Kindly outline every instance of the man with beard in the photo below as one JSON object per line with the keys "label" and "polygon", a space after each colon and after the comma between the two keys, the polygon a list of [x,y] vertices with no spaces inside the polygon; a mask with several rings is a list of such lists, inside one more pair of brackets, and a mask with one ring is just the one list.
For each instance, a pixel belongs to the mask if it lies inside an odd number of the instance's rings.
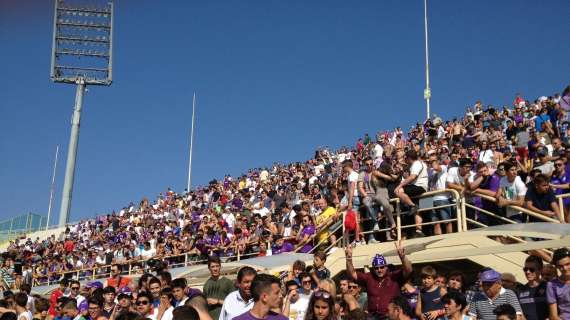
{"label": "man with beard", "polygon": [[229,320],[248,311],[252,308],[253,304],[251,293],[251,284],[257,273],[254,269],[248,266],[245,266],[240,269],[237,274],[238,290],[231,292],[224,300],[220,314],[219,320]]}
{"label": "man with beard", "polygon": [[387,262],[383,255],[377,254],[373,259],[371,264],[372,268],[370,273],[357,272],[354,267],[352,261],[352,247],[348,246],[345,251],[346,259],[346,266],[348,275],[352,277],[356,283],[366,287],[368,295],[368,311],[370,318],[375,320],[387,318],[388,312],[388,306],[391,300],[400,294],[400,289],[406,279],[412,272],[412,262],[406,258],[404,249],[400,241],[395,242],[395,247],[402,264],[402,268],[394,271],[389,271]]}

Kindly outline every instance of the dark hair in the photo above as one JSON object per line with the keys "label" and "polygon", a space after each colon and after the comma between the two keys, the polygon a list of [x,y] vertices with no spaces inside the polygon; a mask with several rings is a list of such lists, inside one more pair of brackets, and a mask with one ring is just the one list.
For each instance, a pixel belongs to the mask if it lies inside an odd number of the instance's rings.
{"label": "dark hair", "polygon": [[292,267],[294,271],[296,268],[297,270],[301,270],[305,271],[306,265],[303,261],[299,260],[297,260],[295,261],[294,262]]}
{"label": "dark hair", "polygon": [[207,260],[207,263],[208,269],[212,263],[216,263],[221,265],[221,261],[220,257],[211,255],[213,256],[209,256]]}
{"label": "dark hair", "polygon": [[31,286],[28,284],[21,284],[20,286],[20,290],[21,292],[25,292],[26,294],[30,294],[31,290]]}
{"label": "dark hair", "polygon": [[66,299],[68,300],[64,302],[66,303],[62,303],[62,309],[77,309],[77,301],[75,299],[71,298],[70,299]]}
{"label": "dark hair", "polygon": [[418,155],[416,151],[412,149],[410,150],[408,150],[405,155],[407,159],[408,158],[412,160],[418,160]]}
{"label": "dark hair", "polygon": [[516,311],[513,306],[507,304],[503,304],[496,307],[493,311],[493,313],[497,316],[506,316],[511,320],[516,320],[517,316]]}
{"label": "dark hair", "polygon": [[198,320],[200,319],[199,315],[197,311],[194,307],[185,305],[181,306],[179,306],[175,308],[172,312],[173,316],[173,320]]}
{"label": "dark hair", "polygon": [[34,305],[36,312],[40,313],[44,311],[48,311],[50,307],[50,303],[48,299],[40,297],[34,299]]}
{"label": "dark hair", "polygon": [[166,284],[170,286],[172,281],[172,276],[170,272],[168,271],[161,271],[158,275],[160,278],[166,282]]}
{"label": "dark hair", "polygon": [[28,300],[28,296],[26,293],[22,292],[19,292],[15,294],[14,298],[15,304],[21,307],[26,307],[27,302]]}
{"label": "dark hair", "polygon": [[321,250],[319,251],[318,251],[314,253],[314,257],[318,257],[320,259],[324,262],[325,262],[327,257],[325,252]]}
{"label": "dark hair", "polygon": [[461,306],[460,309],[462,311],[466,308],[468,304],[464,295],[458,291],[454,290],[451,290],[446,294],[442,297],[442,301],[444,304],[449,303],[450,300],[453,300],[456,304]]}
{"label": "dark hair", "polygon": [[272,275],[264,274],[257,274],[253,280],[251,287],[251,294],[255,302],[259,301],[260,297],[261,297],[262,293],[266,293],[271,287],[274,283],[280,286],[280,280],[276,277]]}
{"label": "dark hair", "polygon": [[87,300],[88,304],[94,304],[99,306],[100,307],[104,306],[103,305],[103,301],[94,297],[89,297]]}
{"label": "dark hair", "polygon": [[560,249],[556,249],[553,253],[552,262],[552,264],[556,266],[559,261],[567,257],[570,257],[570,251],[566,248],[558,248]]}
{"label": "dark hair", "polygon": [[536,175],[533,180],[535,186],[540,185],[538,184],[548,183],[549,180],[547,176],[541,173],[541,174]]}
{"label": "dark hair", "polygon": [[185,289],[187,285],[187,282],[185,278],[177,278],[173,280],[172,279],[171,286],[173,288],[180,288]]}
{"label": "dark hair", "polygon": [[197,295],[195,296],[190,298],[186,300],[185,304],[186,306],[190,306],[196,309],[197,311],[208,312],[208,307],[206,298],[202,295]]}
{"label": "dark hair", "polygon": [[170,287],[166,287],[160,290],[160,296],[164,295],[168,296],[168,299],[171,300],[173,299],[172,289]]}
{"label": "dark hair", "polygon": [[[329,313],[326,319],[330,320],[334,319],[335,315],[335,306],[334,297],[327,292],[322,292],[324,293],[320,295],[313,293],[311,296],[306,312],[305,319],[310,319],[308,320],[316,319],[314,312],[314,307],[317,300],[320,300],[326,302],[329,308]],[[329,298],[325,298],[325,294],[329,296]]]}
{"label": "dark hair", "polygon": [[406,298],[405,298],[401,296],[395,296],[390,302],[400,309],[401,309],[404,314],[410,317],[414,317],[414,314]]}
{"label": "dark hair", "polygon": [[541,258],[537,256],[531,255],[530,255],[525,259],[525,263],[534,263],[539,270],[542,270],[543,266],[543,262]]}
{"label": "dark hair", "polygon": [[352,160],[346,159],[348,160],[344,160],[342,163],[342,167],[345,168],[343,167],[348,167],[353,168],[353,164]]}
{"label": "dark hair", "polygon": [[294,285],[295,286],[299,287],[299,284],[294,280],[288,280],[285,284],[285,289],[287,289],[287,292],[289,287]]}
{"label": "dark hair", "polygon": [[116,293],[116,289],[115,288],[111,286],[108,286],[103,289],[103,294],[107,294],[110,293],[114,294]]}
{"label": "dark hair", "polygon": [[148,285],[149,283],[149,288],[150,290],[150,285],[154,283],[158,283],[161,287],[162,284],[160,280],[156,277],[153,277],[149,280]]}
{"label": "dark hair", "polygon": [[515,164],[509,161],[506,161],[502,163],[503,167],[504,165],[505,171],[509,171],[512,167],[515,167]]}
{"label": "dark hair", "polygon": [[150,293],[146,292],[142,291],[144,292],[139,293],[136,300],[138,300],[142,297],[144,297],[148,299],[150,303],[151,301],[152,303],[153,299]]}
{"label": "dark hair", "polygon": [[459,159],[459,166],[462,167],[468,165],[470,165],[470,167],[473,163],[471,159],[467,158],[463,158]]}
{"label": "dark hair", "polygon": [[125,311],[127,312],[122,312],[117,316],[116,320],[143,320],[144,318],[142,316],[135,312],[129,311]]}
{"label": "dark hair", "polygon": [[0,315],[0,320],[17,320],[17,315],[13,312],[5,312],[7,313],[3,313],[1,317]]}
{"label": "dark hair", "polygon": [[243,266],[245,267],[240,268],[237,275],[237,279],[238,283],[242,281],[243,277],[244,277],[247,275],[257,275],[257,273],[255,269],[249,266]]}
{"label": "dark hair", "polygon": [[153,277],[153,275],[149,273],[144,273],[139,279],[138,283],[138,287],[141,288],[143,288],[145,283],[147,282],[149,278]]}
{"label": "dark hair", "polygon": [[69,284],[72,285],[76,284],[80,285],[80,282],[77,280],[74,279],[70,280]]}
{"label": "dark hair", "polygon": [[69,280],[67,278],[63,278],[63,279],[59,281],[59,284],[65,286],[63,287],[67,287],[69,284]]}

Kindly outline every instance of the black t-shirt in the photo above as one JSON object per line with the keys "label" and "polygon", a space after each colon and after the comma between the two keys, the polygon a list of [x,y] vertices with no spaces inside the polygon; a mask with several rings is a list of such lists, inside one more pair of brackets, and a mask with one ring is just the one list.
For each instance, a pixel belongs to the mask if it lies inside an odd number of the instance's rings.
{"label": "black t-shirt", "polygon": [[[545,210],[552,211],[550,204],[553,202],[557,202],[555,196],[552,190],[548,190],[545,194],[539,194],[535,189],[534,185],[528,189],[525,197],[525,201],[532,201],[533,206],[541,210]],[[536,222],[535,220],[530,222]]]}
{"label": "black t-shirt", "polygon": [[522,286],[518,294],[519,301],[524,314],[527,320],[540,320],[547,319],[549,315],[547,302],[546,297],[546,289],[547,285],[546,282],[542,282],[536,287],[532,288],[527,285]]}

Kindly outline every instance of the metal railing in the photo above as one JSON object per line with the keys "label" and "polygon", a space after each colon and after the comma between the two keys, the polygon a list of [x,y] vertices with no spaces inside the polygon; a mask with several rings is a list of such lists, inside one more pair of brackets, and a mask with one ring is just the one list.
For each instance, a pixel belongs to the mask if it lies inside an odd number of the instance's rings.
{"label": "metal railing", "polygon": [[[451,200],[449,204],[436,206],[432,205],[417,209],[418,213],[446,208],[455,208],[454,218],[438,221],[429,221],[418,224],[414,223],[403,225],[402,218],[406,213],[400,210],[400,198],[393,198],[389,201],[394,204],[394,216],[396,235],[396,240],[402,239],[402,231],[409,228],[422,227],[453,222],[457,232],[469,231],[469,224],[484,227],[488,226],[483,223],[467,216],[467,208],[509,224],[517,223],[517,221],[502,216],[468,202],[466,197],[453,189],[443,189],[445,190],[429,191],[413,199],[417,201],[439,195],[449,195]],[[169,267],[184,267],[204,263],[208,260],[202,259],[195,260],[194,257],[200,257],[200,253],[186,252],[181,254],[160,256],[146,259],[136,259],[124,262],[113,263],[112,265],[123,265],[124,274],[129,276],[149,269],[148,260],[170,260]],[[336,222],[331,218],[321,225],[317,226],[315,234],[308,239],[297,243],[294,252],[298,252],[305,244],[312,242],[313,246],[309,253],[322,248],[329,242],[328,237],[315,243],[315,239],[323,232],[331,234],[338,233],[342,228],[342,235],[323,249],[328,252],[334,246],[344,247],[348,240],[348,234],[345,229],[345,223],[346,211],[339,213],[342,223],[333,230],[328,229]],[[76,279],[87,280],[101,279],[110,277],[110,265],[100,265],[92,267],[52,273],[46,275],[34,275],[34,286],[53,284],[66,275],[73,274]],[[548,217],[524,207],[509,205],[504,207],[512,209],[545,222],[560,223],[564,221],[563,206],[561,206],[560,220]],[[248,257],[257,256],[259,252],[242,253],[240,249],[244,245],[237,243],[228,249],[233,249],[235,254],[221,257],[222,259],[239,261]],[[491,202],[497,203],[494,197],[478,193],[474,193],[469,196],[476,196]],[[391,231],[393,227],[378,229],[362,232],[362,235]],[[570,197],[570,193],[557,196],[559,203],[563,203],[563,199]],[[246,243],[246,249],[258,244],[260,240]],[[526,242],[523,238],[509,237],[518,242]],[[53,279],[55,274],[59,278]],[[48,278],[44,281],[37,280]],[[337,245],[342,241],[342,245]]]}

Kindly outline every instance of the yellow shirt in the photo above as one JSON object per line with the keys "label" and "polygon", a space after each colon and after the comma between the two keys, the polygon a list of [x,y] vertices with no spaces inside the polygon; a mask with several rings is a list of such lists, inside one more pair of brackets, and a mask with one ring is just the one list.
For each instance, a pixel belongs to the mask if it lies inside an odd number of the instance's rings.
{"label": "yellow shirt", "polygon": [[[336,215],[336,209],[333,207],[328,207],[317,217],[316,222],[318,227],[325,223],[334,216]],[[319,232],[317,237],[319,242],[324,241],[329,237],[328,228],[325,228],[323,231]]]}

